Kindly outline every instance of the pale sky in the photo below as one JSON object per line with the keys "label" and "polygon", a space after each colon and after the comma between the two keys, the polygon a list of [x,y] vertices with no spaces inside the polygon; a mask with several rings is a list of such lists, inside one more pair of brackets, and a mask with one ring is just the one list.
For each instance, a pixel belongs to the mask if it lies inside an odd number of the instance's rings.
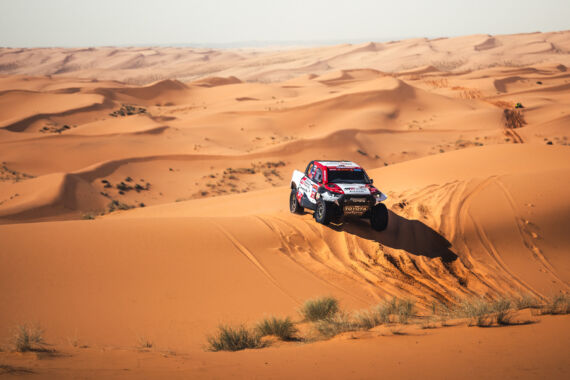
{"label": "pale sky", "polygon": [[497,34],[556,31],[570,29],[570,0],[473,0],[469,1],[451,0],[345,0],[117,0],[0,0],[0,47],[17,47],[141,45],[218,45],[255,42],[342,42],[381,41],[417,37],[448,37],[480,33]]}

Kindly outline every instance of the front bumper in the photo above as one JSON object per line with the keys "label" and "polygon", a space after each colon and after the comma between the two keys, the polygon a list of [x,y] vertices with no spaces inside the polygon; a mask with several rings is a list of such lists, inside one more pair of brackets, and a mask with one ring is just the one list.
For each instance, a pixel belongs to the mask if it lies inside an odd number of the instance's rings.
{"label": "front bumper", "polygon": [[377,202],[376,203],[376,198],[372,195],[341,195],[334,203],[339,207],[339,211],[341,215],[354,215],[361,216],[367,214]]}

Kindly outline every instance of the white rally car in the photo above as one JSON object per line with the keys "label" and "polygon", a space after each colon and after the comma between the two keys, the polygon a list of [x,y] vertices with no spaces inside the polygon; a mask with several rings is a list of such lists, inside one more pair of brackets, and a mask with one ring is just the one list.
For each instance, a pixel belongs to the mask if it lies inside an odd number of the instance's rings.
{"label": "white rally car", "polygon": [[296,170],[293,173],[291,183],[291,191],[289,203],[291,213],[302,213],[305,208],[313,210],[316,221],[325,225],[332,221],[338,222],[345,216],[352,215],[369,218],[372,226],[375,230],[381,231],[386,229],[388,222],[388,212],[386,207],[382,202],[388,197],[373,186],[373,180],[369,178],[363,168],[353,162],[347,161],[315,161],[309,163],[304,173]]}

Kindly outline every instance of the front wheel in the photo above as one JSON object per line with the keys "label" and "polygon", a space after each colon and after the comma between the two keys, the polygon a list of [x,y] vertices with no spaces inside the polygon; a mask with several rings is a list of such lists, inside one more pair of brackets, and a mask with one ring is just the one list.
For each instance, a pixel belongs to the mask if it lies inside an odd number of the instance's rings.
{"label": "front wheel", "polygon": [[304,209],[303,208],[299,203],[297,199],[297,193],[296,189],[292,189],[291,191],[289,203],[291,213],[301,214],[302,213]]}
{"label": "front wheel", "polygon": [[333,212],[332,205],[320,199],[317,203],[316,209],[314,215],[316,221],[324,225],[328,225],[330,223]]}
{"label": "front wheel", "polygon": [[372,228],[378,231],[383,231],[387,228],[388,222],[388,211],[386,207],[383,203],[379,203],[379,204],[373,207],[371,211],[370,220]]}

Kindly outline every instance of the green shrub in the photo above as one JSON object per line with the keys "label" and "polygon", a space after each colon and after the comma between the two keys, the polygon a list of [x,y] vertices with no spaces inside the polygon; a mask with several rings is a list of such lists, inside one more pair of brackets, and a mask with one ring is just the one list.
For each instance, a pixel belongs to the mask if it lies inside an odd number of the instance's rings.
{"label": "green shrub", "polygon": [[297,329],[292,322],[289,317],[284,319],[280,319],[275,317],[271,317],[261,320],[256,326],[256,331],[260,337],[272,335],[276,336],[285,341],[294,340],[294,335],[297,331]]}
{"label": "green shrub", "polygon": [[335,298],[329,297],[322,297],[320,298],[307,300],[299,311],[306,321],[316,321],[333,318],[339,311],[338,302]]}
{"label": "green shrub", "polygon": [[211,351],[236,351],[251,348],[259,348],[263,347],[263,343],[262,343],[259,335],[253,333],[244,326],[235,327],[220,325],[218,328],[218,333],[214,336],[208,337],[209,349]]}

